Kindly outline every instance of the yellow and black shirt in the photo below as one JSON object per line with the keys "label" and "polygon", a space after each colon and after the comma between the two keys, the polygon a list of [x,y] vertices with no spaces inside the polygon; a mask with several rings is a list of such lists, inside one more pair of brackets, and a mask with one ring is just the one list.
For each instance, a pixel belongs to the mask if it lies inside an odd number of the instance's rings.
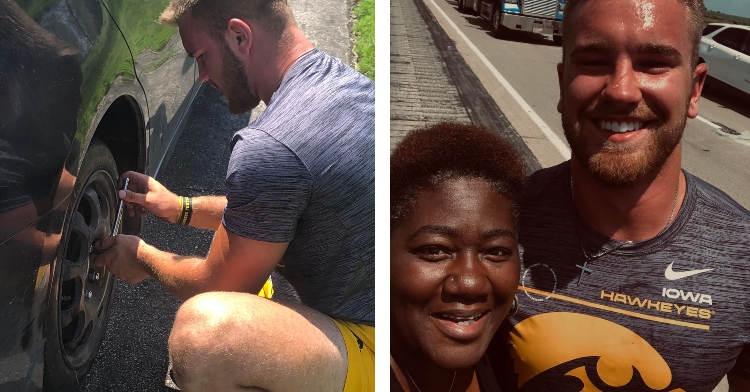
{"label": "yellow and black shirt", "polygon": [[[750,371],[750,350],[741,353],[750,340],[750,213],[718,189],[685,172],[687,189],[681,209],[670,226],[658,236],[642,242],[624,243],[609,239],[588,228],[576,214],[571,194],[569,162],[539,171],[530,177],[522,209],[519,243],[522,248],[521,278],[517,295],[519,310],[498,332],[488,352],[503,390],[536,391],[711,391],[734,366],[741,376]],[[584,265],[583,247],[588,255],[605,254]]]}

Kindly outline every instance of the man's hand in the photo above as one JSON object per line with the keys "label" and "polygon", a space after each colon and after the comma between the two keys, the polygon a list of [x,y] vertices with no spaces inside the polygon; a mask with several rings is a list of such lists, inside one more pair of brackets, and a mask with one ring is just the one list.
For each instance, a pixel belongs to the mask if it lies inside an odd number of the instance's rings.
{"label": "man's hand", "polygon": [[120,189],[125,182],[125,178],[129,178],[129,186],[127,191],[119,191],[119,197],[124,201],[124,205],[128,210],[130,217],[136,216],[141,217],[145,217],[147,212],[165,221],[172,223],[176,223],[180,210],[179,196],[173,193],[153,178],[144,174],[128,171],[121,175],[119,181],[118,180]]}
{"label": "man's hand", "polygon": [[112,273],[122,280],[132,284],[137,283],[151,276],[149,269],[138,258],[138,248],[145,244],[137,236],[121,235],[111,237],[106,237],[94,246],[97,251],[103,252],[94,259],[93,263],[98,266],[104,266]]}

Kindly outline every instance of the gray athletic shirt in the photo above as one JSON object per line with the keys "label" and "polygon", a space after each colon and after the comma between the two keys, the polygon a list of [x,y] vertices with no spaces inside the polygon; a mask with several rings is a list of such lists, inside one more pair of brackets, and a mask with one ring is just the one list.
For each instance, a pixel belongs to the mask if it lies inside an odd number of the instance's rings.
{"label": "gray athletic shirt", "polygon": [[[569,161],[555,167],[539,171],[529,178],[520,220],[519,243],[523,247],[521,277],[518,294],[519,311],[496,337],[489,353],[499,360],[493,362],[505,390],[540,391],[618,390],[631,391],[711,391],[736,363],[741,374],[748,368],[746,355],[739,355],[750,340],[750,213],[718,189],[687,173],[687,189],[682,208],[665,232],[647,241],[630,244],[610,240],[588,228],[578,217],[571,198]],[[579,237],[590,255],[620,247],[588,264],[591,274],[586,273],[578,284],[584,259]]]}
{"label": "gray athletic shirt", "polygon": [[302,303],[331,317],[374,326],[374,86],[370,80],[335,58],[316,50],[302,57],[288,72],[263,113],[251,124],[234,135],[231,142],[232,150],[226,179],[227,201],[223,222],[228,231],[247,238],[268,242],[289,242],[288,248],[276,269],[295,287]]}

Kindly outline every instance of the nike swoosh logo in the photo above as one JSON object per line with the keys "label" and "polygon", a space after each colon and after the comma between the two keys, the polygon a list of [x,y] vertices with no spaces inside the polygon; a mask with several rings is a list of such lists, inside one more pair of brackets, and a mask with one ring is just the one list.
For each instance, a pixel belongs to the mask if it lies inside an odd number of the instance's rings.
{"label": "nike swoosh logo", "polygon": [[671,280],[678,280],[684,278],[713,270],[713,268],[709,269],[696,270],[679,272],[673,271],[672,267],[674,262],[672,262],[665,271],[664,275],[666,279]]}

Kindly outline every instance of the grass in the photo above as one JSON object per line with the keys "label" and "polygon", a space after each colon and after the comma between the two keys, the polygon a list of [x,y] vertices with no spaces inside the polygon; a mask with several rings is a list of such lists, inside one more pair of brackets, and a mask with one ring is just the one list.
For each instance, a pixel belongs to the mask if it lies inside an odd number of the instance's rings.
{"label": "grass", "polygon": [[375,36],[374,38],[375,23],[374,0],[358,0],[353,11],[355,19],[353,30],[355,37],[354,48],[357,58],[357,69],[362,73],[374,81],[375,79],[375,65],[374,61],[375,53]]}
{"label": "grass", "polygon": [[178,51],[173,49],[166,53],[162,55],[155,61],[142,68],[144,73],[149,73],[154,71],[160,67],[169,60],[177,56],[179,53]]}
{"label": "grass", "polygon": [[[79,113],[78,135],[85,135],[99,104],[118,76],[127,81],[133,81],[135,77],[129,50],[118,30],[103,7],[103,24],[100,35],[92,47],[89,54],[82,65],[84,80],[80,90],[84,100]],[[160,13],[168,4],[167,0],[152,1],[148,0],[132,0],[113,4],[110,11],[118,17],[119,26],[124,32],[134,56],[137,58],[140,53],[147,50],[158,51],[162,49],[176,32],[176,28],[158,24],[157,20]]]}
{"label": "grass", "polygon": [[[175,27],[160,25],[157,21],[159,15],[168,4],[170,0],[127,0],[129,1],[107,2],[109,10],[116,18],[123,33],[117,27],[104,6],[100,4],[102,15],[100,30],[94,32],[96,39],[81,65],[84,78],[80,87],[80,91],[83,101],[79,109],[76,138],[82,140],[87,134],[99,105],[118,77],[127,82],[135,83],[135,75],[130,50],[137,59],[144,51],[160,52],[177,32]],[[59,0],[17,0],[19,6],[31,17],[38,22]],[[151,64],[140,64],[143,72],[151,72],[178,53],[172,51],[163,54]],[[122,34],[127,39],[129,46],[124,42]]]}

